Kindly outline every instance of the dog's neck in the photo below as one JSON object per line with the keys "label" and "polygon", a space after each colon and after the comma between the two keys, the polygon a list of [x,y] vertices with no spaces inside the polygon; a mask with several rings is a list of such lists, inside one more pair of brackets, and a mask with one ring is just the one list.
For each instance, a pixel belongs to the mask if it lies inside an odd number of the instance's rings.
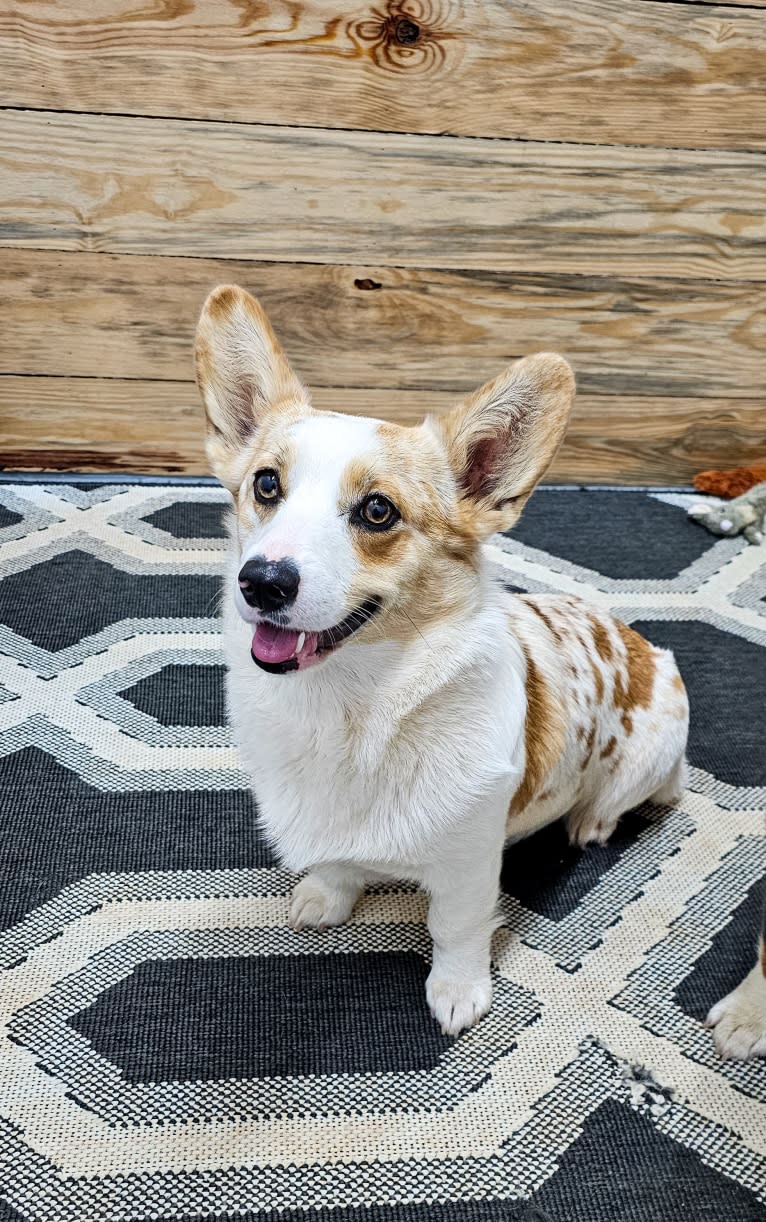
{"label": "dog's neck", "polygon": [[274,722],[303,723],[306,727],[336,724],[340,732],[353,735],[368,767],[374,767],[407,718],[474,668],[492,670],[507,634],[507,615],[503,606],[504,592],[485,571],[481,573],[473,599],[453,616],[413,632],[406,640],[350,640],[321,664],[305,671],[279,676],[254,674],[261,687],[264,714]]}

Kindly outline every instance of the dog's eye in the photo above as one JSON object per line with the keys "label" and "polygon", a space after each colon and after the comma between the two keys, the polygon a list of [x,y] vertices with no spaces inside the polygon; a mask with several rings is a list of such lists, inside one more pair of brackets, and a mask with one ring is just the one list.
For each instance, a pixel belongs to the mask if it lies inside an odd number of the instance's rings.
{"label": "dog's eye", "polygon": [[359,507],[356,515],[359,523],[368,529],[375,530],[386,530],[393,526],[400,517],[398,511],[392,502],[380,494],[372,494],[365,499]]}
{"label": "dog's eye", "polygon": [[254,480],[254,491],[256,499],[263,504],[273,503],[278,500],[281,492],[279,478],[276,472],[271,469],[265,469],[256,473]]}

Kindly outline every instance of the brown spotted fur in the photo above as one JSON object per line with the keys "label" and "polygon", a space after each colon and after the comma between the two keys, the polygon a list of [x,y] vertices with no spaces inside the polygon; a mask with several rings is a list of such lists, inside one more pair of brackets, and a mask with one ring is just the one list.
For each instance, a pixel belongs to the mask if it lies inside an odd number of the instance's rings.
{"label": "brown spotted fur", "polygon": [[550,690],[529,649],[522,645],[526,666],[527,712],[525,726],[525,766],[521,781],[509,807],[509,814],[511,818],[525,808],[550,774],[561,754],[564,736],[564,723]]}
{"label": "brown spotted fur", "polygon": [[[534,659],[535,673],[545,685],[548,708],[555,708],[566,729],[559,739],[560,752],[548,774],[536,784],[536,773],[525,774],[509,811],[508,832],[513,835],[518,825],[527,829],[549,821],[551,814],[564,815],[582,805],[587,810],[591,794],[610,784],[630,760],[639,758],[642,751],[651,750],[652,734],[659,733],[668,716],[678,717],[679,694],[686,709],[684,686],[669,655],[657,650],[634,631],[576,597],[549,595],[509,595],[512,630]],[[641,740],[637,742],[636,729],[640,722]]]}

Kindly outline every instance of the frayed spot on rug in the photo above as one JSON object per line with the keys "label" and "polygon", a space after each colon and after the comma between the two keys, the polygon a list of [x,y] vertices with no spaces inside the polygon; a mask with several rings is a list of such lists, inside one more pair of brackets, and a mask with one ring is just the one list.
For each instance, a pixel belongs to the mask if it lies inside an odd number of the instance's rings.
{"label": "frayed spot on rug", "polygon": [[622,1065],[621,1074],[622,1080],[628,1088],[631,1106],[642,1111],[648,1110],[653,1116],[660,1116],[677,1100],[675,1090],[658,1082],[650,1070],[641,1064]]}

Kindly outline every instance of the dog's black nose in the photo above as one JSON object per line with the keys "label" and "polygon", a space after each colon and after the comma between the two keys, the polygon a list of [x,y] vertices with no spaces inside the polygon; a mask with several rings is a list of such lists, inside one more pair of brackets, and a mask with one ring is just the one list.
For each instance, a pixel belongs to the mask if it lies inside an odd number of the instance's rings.
{"label": "dog's black nose", "polygon": [[273,612],[290,606],[295,600],[299,589],[300,577],[298,569],[292,560],[267,561],[264,557],[255,557],[247,562],[241,569],[238,579],[244,600],[251,606],[266,612]]}

